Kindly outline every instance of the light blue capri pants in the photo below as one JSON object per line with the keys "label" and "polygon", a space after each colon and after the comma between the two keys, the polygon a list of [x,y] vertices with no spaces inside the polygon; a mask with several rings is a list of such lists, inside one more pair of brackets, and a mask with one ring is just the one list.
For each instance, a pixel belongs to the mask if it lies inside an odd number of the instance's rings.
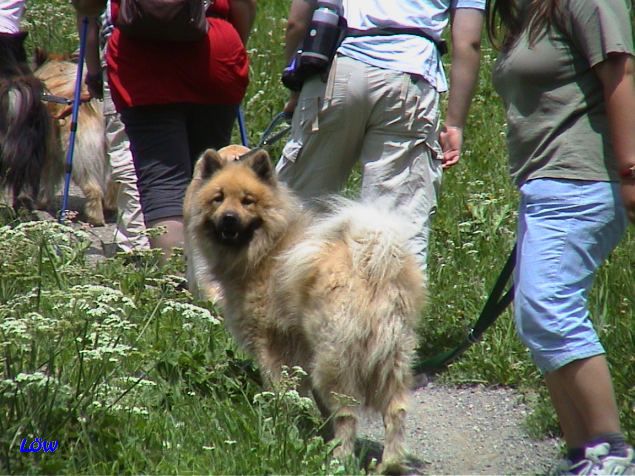
{"label": "light blue capri pants", "polygon": [[619,185],[615,183],[552,179],[534,179],[523,184],[520,189],[521,197],[518,226],[518,242],[517,263],[514,277],[515,291],[514,307],[516,326],[521,340],[528,346],[537,365],[542,372],[554,371],[573,361],[603,354],[604,350],[589,318],[588,296],[596,271],[624,235],[628,223],[619,193]]}

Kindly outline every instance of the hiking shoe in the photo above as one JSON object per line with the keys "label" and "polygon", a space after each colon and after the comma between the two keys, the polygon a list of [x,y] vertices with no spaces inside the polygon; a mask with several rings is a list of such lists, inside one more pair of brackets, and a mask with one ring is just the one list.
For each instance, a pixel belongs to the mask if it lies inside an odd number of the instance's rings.
{"label": "hiking shoe", "polygon": [[611,449],[608,455],[600,458],[601,464],[592,474],[603,475],[630,475],[635,474],[635,452],[632,447],[628,446],[618,453]]}
{"label": "hiking shoe", "polygon": [[569,461],[570,465],[565,470],[564,465],[559,466],[562,475],[631,475],[635,474],[635,452],[632,447],[627,447],[619,453],[616,452],[612,453],[610,443],[604,442],[585,448],[585,457],[577,462],[573,463]]}

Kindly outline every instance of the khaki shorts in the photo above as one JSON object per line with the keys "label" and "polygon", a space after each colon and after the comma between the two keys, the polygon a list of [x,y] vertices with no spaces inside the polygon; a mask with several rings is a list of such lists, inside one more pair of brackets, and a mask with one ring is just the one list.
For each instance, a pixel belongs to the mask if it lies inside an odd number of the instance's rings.
{"label": "khaki shorts", "polygon": [[304,84],[293,116],[291,136],[277,165],[278,177],[307,201],[327,194],[339,192],[344,186],[356,162],[360,162],[362,174],[361,198],[388,201],[399,211],[409,216],[419,231],[411,241],[421,267],[425,272],[431,216],[435,213],[442,173],[440,148],[438,142],[439,93],[423,79],[412,75],[375,67],[341,55],[335,58],[325,83],[320,77],[313,77]]}

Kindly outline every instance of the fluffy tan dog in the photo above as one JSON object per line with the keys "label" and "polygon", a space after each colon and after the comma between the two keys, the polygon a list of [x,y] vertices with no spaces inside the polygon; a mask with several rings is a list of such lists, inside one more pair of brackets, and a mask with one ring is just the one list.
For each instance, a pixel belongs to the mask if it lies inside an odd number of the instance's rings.
{"label": "fluffy tan dog", "polygon": [[[215,303],[219,302],[222,297],[222,290],[220,285],[212,276],[208,269],[205,260],[201,255],[194,259],[195,251],[187,252],[187,262],[186,275],[189,289],[196,297],[210,300]],[[184,205],[183,216],[186,229],[191,219],[192,206],[195,194],[204,180],[204,161],[199,160],[195,165],[192,182],[187,189],[184,199]],[[231,144],[219,150],[218,153],[225,162],[238,160],[242,156],[251,150],[244,146],[236,144]],[[186,231],[185,236],[185,249],[191,251],[193,247],[190,243],[190,235]],[[199,272],[195,273],[196,267],[200,268]]]}
{"label": "fluffy tan dog", "polygon": [[[110,181],[110,166],[107,158],[102,103],[94,99],[81,105],[78,112],[78,123],[74,149],[72,168],[72,179],[81,189],[86,199],[85,214],[88,222],[94,225],[105,225],[104,209],[115,209],[116,186]],[[73,100],[78,65],[66,60],[49,59],[36,69],[35,74],[44,84],[50,94]],[[71,116],[56,119],[66,106],[47,101],[47,107],[53,119],[53,126],[63,150],[58,152],[60,161],[65,162],[71,127]],[[44,190],[45,196],[53,197],[55,190]]]}
{"label": "fluffy tan dog", "polygon": [[196,164],[194,178],[188,190],[184,213],[188,257],[192,273],[200,284],[215,279],[222,287],[226,325],[240,344],[255,357],[263,374],[274,387],[283,367],[302,366],[309,374],[305,390],[311,389],[321,410],[332,417],[334,436],[341,441],[335,456],[344,456],[353,453],[359,407],[375,410],[383,416],[386,434],[381,470],[392,472],[399,469],[404,460],[404,424],[411,383],[411,361],[415,346],[414,324],[424,300],[423,278],[406,244],[412,225],[391,210],[337,198],[328,203],[328,211],[318,216],[309,213],[289,190],[277,181],[268,155],[262,150],[252,151],[235,161],[228,151],[207,150]]}

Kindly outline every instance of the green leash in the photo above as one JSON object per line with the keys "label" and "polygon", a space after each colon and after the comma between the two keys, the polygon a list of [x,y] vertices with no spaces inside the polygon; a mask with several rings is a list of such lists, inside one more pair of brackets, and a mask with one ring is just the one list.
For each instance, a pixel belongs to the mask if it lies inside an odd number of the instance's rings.
{"label": "green leash", "polygon": [[471,345],[478,341],[487,328],[491,326],[498,317],[513,300],[513,293],[514,289],[513,284],[509,288],[505,293],[505,287],[510,279],[515,265],[517,244],[515,244],[482,310],[478,319],[462,343],[455,348],[449,351],[442,352],[430,358],[423,360],[418,360],[413,367],[415,374],[425,373],[441,369],[464,353]]}

